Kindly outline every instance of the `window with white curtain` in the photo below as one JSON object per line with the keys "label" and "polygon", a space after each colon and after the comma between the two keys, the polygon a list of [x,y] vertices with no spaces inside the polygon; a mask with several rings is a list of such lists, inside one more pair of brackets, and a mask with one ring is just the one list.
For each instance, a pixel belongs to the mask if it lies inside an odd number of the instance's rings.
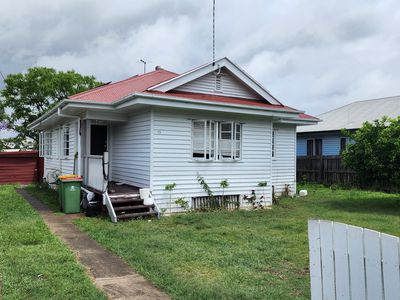
{"label": "window with white curtain", "polygon": [[194,120],[192,127],[192,157],[197,159],[214,160],[220,160],[224,159],[237,160],[241,158],[242,124],[233,122],[220,122],[209,120]]}

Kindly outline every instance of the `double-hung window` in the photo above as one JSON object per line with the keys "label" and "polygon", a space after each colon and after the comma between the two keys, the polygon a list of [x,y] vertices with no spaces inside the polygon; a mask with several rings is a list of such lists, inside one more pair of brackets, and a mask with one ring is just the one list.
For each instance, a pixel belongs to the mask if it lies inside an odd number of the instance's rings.
{"label": "double-hung window", "polygon": [[215,150],[216,136],[215,122],[207,120],[193,121],[193,129],[192,133],[193,143],[193,158],[214,159],[216,154]]}
{"label": "double-hung window", "polygon": [[47,132],[44,133],[43,141],[44,139],[43,148],[43,153],[45,157],[51,157],[53,154],[53,136],[51,131]]}
{"label": "double-hung window", "polygon": [[62,151],[64,157],[69,156],[70,152],[70,128],[69,126],[65,126],[63,127],[63,131],[62,146],[63,144]]}
{"label": "double-hung window", "polygon": [[39,157],[44,157],[44,134],[45,133],[41,132],[39,134]]}
{"label": "double-hung window", "polygon": [[214,160],[220,160],[224,159],[237,160],[241,158],[242,125],[243,124],[232,122],[220,122],[209,120],[193,120],[192,141],[193,146],[192,157],[197,159]]}

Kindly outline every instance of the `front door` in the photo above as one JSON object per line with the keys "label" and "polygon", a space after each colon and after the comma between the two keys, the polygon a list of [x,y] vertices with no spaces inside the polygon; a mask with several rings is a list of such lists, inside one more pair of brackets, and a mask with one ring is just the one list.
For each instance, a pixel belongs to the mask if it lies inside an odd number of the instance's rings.
{"label": "front door", "polygon": [[96,125],[92,124],[91,126],[90,141],[90,155],[103,155],[103,153],[108,151],[108,129],[107,125],[100,125],[96,124]]}

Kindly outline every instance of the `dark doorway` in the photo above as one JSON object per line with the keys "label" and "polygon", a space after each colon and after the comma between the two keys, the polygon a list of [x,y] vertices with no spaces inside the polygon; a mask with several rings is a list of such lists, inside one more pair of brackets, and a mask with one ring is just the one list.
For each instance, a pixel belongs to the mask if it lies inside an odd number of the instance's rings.
{"label": "dark doorway", "polygon": [[105,125],[91,125],[90,149],[90,155],[103,155],[104,152],[107,152],[107,126]]}

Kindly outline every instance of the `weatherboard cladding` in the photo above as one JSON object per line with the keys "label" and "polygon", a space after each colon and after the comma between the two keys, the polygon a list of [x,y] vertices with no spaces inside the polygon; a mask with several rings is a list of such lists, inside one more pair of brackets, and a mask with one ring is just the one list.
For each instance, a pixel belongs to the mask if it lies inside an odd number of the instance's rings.
{"label": "weatherboard cladding", "polygon": [[274,128],[276,136],[275,156],[272,160],[272,183],[274,186],[276,194],[281,194],[285,189],[285,185],[289,185],[289,189],[291,193],[296,193],[296,126],[290,125],[278,124],[274,124]]}
{"label": "weatherboard cladding", "polygon": [[112,180],[140,187],[150,187],[150,145],[151,137],[150,133],[151,123],[151,114],[150,110],[137,112],[131,116],[128,122],[117,124],[115,123],[111,125],[111,135],[110,139],[112,147],[111,148],[111,174]]}
{"label": "weatherboard cladding", "polygon": [[[262,97],[253,91],[239,80],[232,74],[226,71],[217,75],[216,73],[210,73],[198,78],[179,87],[173,90],[176,91],[189,92],[196,93],[222,96],[242,98],[248,99],[263,100]],[[216,81],[218,76],[219,77],[218,87]]]}
{"label": "weatherboard cladding", "polygon": [[[250,194],[253,189],[260,195],[262,189],[257,187],[258,182],[266,181],[270,184],[265,191],[267,199],[271,202],[271,122],[267,119],[225,114],[191,112],[187,110],[178,111],[167,109],[154,109],[153,113],[152,148],[151,188],[158,205],[163,208],[169,208],[169,192],[165,191],[165,185],[176,182],[176,187],[172,194],[172,203],[173,211],[179,211],[180,207],[173,200],[184,196],[186,200],[191,201],[191,197],[206,196],[204,191],[197,181],[197,175],[203,176],[216,195],[222,194],[222,190],[219,186],[221,180],[227,179],[230,185],[225,191],[226,195],[245,194]],[[242,159],[238,161],[197,161],[192,158],[192,119],[205,119],[243,122],[242,141]]]}
{"label": "weatherboard cladding", "polygon": [[[340,155],[340,146],[342,135],[338,132],[328,132],[326,133],[309,133],[311,134],[304,133],[300,135],[298,133],[297,142],[297,156],[307,156],[307,140],[312,139],[322,139],[322,155]],[[349,143],[349,139],[347,138],[347,143]]]}

